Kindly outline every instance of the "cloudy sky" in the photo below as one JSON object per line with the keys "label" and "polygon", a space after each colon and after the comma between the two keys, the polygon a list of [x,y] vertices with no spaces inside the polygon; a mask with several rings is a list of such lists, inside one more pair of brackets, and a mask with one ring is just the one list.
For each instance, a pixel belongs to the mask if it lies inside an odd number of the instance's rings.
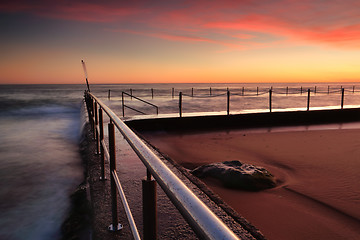
{"label": "cloudy sky", "polygon": [[170,0],[158,1],[142,0],[126,1],[110,0],[104,1],[96,0],[92,1],[76,0],[67,1],[21,0],[2,1],[0,4],[0,28],[1,32],[0,45],[0,83],[84,83],[84,75],[80,60],[85,60],[90,83],[228,82],[354,82],[360,80],[360,0],[226,0],[218,1],[204,0],[180,1]]}

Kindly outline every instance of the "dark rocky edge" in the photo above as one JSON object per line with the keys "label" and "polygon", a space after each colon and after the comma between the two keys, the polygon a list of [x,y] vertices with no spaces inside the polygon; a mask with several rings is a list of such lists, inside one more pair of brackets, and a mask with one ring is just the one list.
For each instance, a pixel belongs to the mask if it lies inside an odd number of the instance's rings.
{"label": "dark rocky edge", "polygon": [[[88,183],[87,179],[88,175],[88,170],[86,158],[85,156],[88,142],[85,136],[82,136],[79,146],[80,153],[82,158],[82,162],[84,167],[84,180],[70,196],[71,206],[67,217],[61,226],[61,230],[62,236],[61,240],[86,240],[91,239],[91,231],[92,213],[91,206],[89,198],[88,189]],[[83,131],[83,135],[86,133]]]}
{"label": "dark rocky edge", "polygon": [[222,183],[224,187],[252,191],[257,191],[265,189],[272,188],[276,186],[276,182],[274,176],[268,171],[265,168],[243,163],[237,160],[232,161],[228,161],[200,166],[190,171],[191,173],[200,178],[204,178],[209,177],[217,179]]}

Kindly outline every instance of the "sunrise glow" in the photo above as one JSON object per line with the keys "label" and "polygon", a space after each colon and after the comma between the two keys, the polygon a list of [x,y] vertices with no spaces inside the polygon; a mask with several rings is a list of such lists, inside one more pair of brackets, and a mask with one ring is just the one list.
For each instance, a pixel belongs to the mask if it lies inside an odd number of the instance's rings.
{"label": "sunrise glow", "polygon": [[0,49],[2,53],[0,59],[0,83],[83,83],[85,79],[80,60],[86,61],[90,83],[164,83],[187,82],[346,82],[356,82],[360,80],[360,2],[355,0],[335,1],[306,0],[238,1],[231,0],[219,1],[84,1],[4,1],[0,2],[1,28]]}

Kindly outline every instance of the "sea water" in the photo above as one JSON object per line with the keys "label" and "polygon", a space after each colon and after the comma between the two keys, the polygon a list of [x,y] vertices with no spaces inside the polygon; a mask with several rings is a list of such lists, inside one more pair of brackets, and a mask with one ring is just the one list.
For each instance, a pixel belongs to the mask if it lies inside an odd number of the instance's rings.
{"label": "sea water", "polygon": [[[61,235],[60,229],[70,207],[69,196],[83,180],[83,172],[78,145],[82,125],[81,116],[83,96],[86,85],[0,85],[0,208],[0,239],[20,240],[25,239],[59,239]],[[358,107],[360,103],[360,86],[353,83],[343,84],[294,84],[140,84],[98,85],[90,84],[90,90],[114,110],[119,116],[123,116],[122,105],[126,105],[124,113],[125,117],[148,117],[179,116],[179,93],[183,94],[181,102],[183,115],[227,114],[227,89],[230,93],[230,114],[252,112],[269,111],[269,90],[272,89],[271,106],[273,111],[303,110],[307,108],[307,89],[310,89],[310,109],[325,108],[340,108],[342,95],[341,88],[345,88],[344,107]],[[148,102],[158,107],[159,115],[155,115],[155,107],[142,101]],[[140,99],[132,98],[125,94],[122,99],[122,91]]]}
{"label": "sea water", "polygon": [[83,86],[57,85],[0,85],[0,181],[0,239],[18,240],[23,239],[59,239],[61,225],[65,218],[70,205],[69,196],[81,182],[83,178],[83,170],[78,146],[81,126],[80,117],[83,90]]}

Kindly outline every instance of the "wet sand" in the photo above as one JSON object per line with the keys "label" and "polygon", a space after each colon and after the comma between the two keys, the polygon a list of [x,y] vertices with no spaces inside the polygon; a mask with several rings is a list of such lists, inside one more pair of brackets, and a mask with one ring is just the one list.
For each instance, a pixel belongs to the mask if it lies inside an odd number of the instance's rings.
{"label": "wet sand", "polygon": [[188,133],[142,132],[143,136],[161,151],[183,166],[189,169],[205,164],[230,160],[239,160],[243,162],[265,167],[277,178],[278,184],[276,188],[258,192],[248,192],[223,188],[219,183],[212,179],[202,179],[208,186],[233,208],[257,227],[269,240],[288,239],[360,239],[360,173],[360,129],[338,130],[287,131],[281,132],[251,131],[241,130]]}

